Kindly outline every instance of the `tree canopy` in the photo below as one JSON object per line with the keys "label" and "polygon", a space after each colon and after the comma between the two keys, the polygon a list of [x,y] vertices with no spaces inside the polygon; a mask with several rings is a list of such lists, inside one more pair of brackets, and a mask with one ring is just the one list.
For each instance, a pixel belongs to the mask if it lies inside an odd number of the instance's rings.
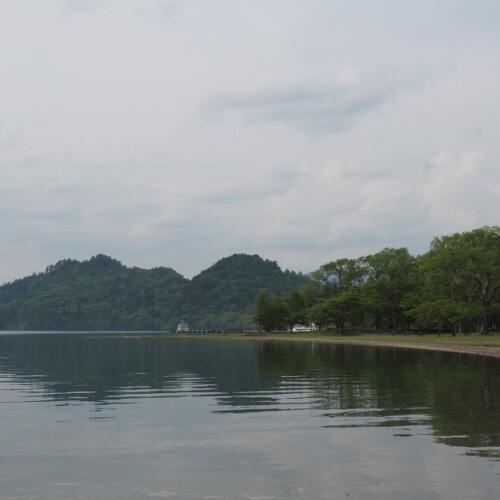
{"label": "tree canopy", "polygon": [[305,322],[313,323],[320,328],[331,328],[343,333],[347,326],[359,329],[400,331],[407,329],[450,331],[454,333],[475,330],[483,334],[497,328],[500,314],[500,227],[483,227],[471,231],[434,238],[427,253],[417,257],[411,256],[406,248],[385,248],[377,253],[355,259],[342,258],[324,264],[310,275],[311,281],[295,292],[302,297],[301,302],[294,296],[294,303],[301,304],[296,308],[289,306],[289,318],[296,318],[295,322],[301,324]]}

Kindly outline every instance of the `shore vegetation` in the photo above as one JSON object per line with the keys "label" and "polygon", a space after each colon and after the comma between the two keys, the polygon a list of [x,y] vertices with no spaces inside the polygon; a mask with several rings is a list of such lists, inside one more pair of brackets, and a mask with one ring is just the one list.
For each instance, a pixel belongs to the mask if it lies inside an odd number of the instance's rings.
{"label": "shore vegetation", "polygon": [[486,336],[500,328],[500,227],[483,227],[471,231],[434,238],[427,253],[413,257],[406,248],[385,248],[377,253],[353,259],[341,258],[324,264],[310,275],[310,281],[286,298],[261,294],[257,302],[256,320],[263,331],[270,331],[302,325],[321,330],[332,330],[342,335],[349,330],[405,332],[416,336],[434,333],[438,335],[448,333],[452,336],[476,332]]}

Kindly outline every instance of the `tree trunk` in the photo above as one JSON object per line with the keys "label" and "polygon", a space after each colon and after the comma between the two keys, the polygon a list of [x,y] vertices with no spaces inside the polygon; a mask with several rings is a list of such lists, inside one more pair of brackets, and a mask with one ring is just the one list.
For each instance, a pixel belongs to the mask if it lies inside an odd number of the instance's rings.
{"label": "tree trunk", "polygon": [[487,315],[483,315],[480,326],[480,334],[483,335],[487,335],[489,334],[488,329],[488,317]]}

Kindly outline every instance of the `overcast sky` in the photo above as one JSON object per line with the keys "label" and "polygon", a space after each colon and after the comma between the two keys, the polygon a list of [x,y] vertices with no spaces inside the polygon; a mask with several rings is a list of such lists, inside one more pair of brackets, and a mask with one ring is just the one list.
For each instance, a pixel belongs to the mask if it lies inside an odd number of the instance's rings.
{"label": "overcast sky", "polygon": [[308,272],[335,258],[367,255],[389,247],[407,247],[413,255],[427,251],[432,237],[500,223],[500,1],[490,0],[0,0],[0,284],[39,271],[63,258],[86,259],[103,252],[132,267],[168,266],[189,278],[232,253],[255,253],[278,262],[283,269]]}

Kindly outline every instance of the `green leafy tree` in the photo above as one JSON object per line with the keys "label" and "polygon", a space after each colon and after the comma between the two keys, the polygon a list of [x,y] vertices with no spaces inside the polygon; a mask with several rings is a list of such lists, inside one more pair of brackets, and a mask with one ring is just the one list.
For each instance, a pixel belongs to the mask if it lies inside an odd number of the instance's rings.
{"label": "green leafy tree", "polygon": [[306,309],[306,301],[303,295],[298,291],[293,291],[286,300],[286,304],[288,309],[288,325],[291,329],[295,325],[305,325],[310,323],[307,318]]}
{"label": "green leafy tree", "polygon": [[316,284],[318,289],[323,296],[323,298],[334,297],[354,287],[358,286],[364,282],[365,272],[362,263],[359,259],[352,259],[342,258],[322,265],[319,269],[311,274],[311,278]]}
{"label": "green leafy tree", "polygon": [[422,286],[415,291],[408,305],[408,314],[419,321],[432,322],[449,322],[458,333],[474,323],[480,333],[487,334],[490,320],[497,314],[500,297],[500,227],[484,227],[470,231],[436,238],[432,242],[429,252],[419,258],[417,262],[417,267],[421,275]]}
{"label": "green leafy tree", "polygon": [[346,322],[353,322],[360,310],[361,306],[360,294],[358,288],[351,288],[327,300],[326,303],[330,318],[330,322],[335,323],[337,330],[342,334],[344,334]]}
{"label": "green leafy tree", "polygon": [[364,296],[366,308],[374,314],[376,328],[388,327],[394,331],[401,330],[405,325],[407,319],[404,313],[403,301],[406,295],[414,289],[415,283],[413,272],[415,261],[406,248],[395,249],[391,248],[386,248],[376,254],[365,257],[362,260],[365,265],[367,280],[364,287]]}
{"label": "green leafy tree", "polygon": [[263,292],[259,294],[257,305],[256,320],[259,326],[259,329],[263,329],[264,331],[268,332],[285,328],[289,323],[289,310],[284,299],[276,296],[270,296]]}
{"label": "green leafy tree", "polygon": [[309,307],[306,312],[307,317],[310,323],[314,323],[319,330],[326,328],[331,322],[331,313],[328,302],[326,300],[317,303]]}
{"label": "green leafy tree", "polygon": [[353,322],[356,318],[362,323],[361,293],[360,289],[366,280],[366,271],[362,261],[358,259],[349,259],[343,258],[325,264],[311,274],[311,283],[308,292],[310,297],[315,291],[315,301],[310,305],[308,317],[319,327],[324,327],[334,323],[339,330],[343,333],[347,321]]}

